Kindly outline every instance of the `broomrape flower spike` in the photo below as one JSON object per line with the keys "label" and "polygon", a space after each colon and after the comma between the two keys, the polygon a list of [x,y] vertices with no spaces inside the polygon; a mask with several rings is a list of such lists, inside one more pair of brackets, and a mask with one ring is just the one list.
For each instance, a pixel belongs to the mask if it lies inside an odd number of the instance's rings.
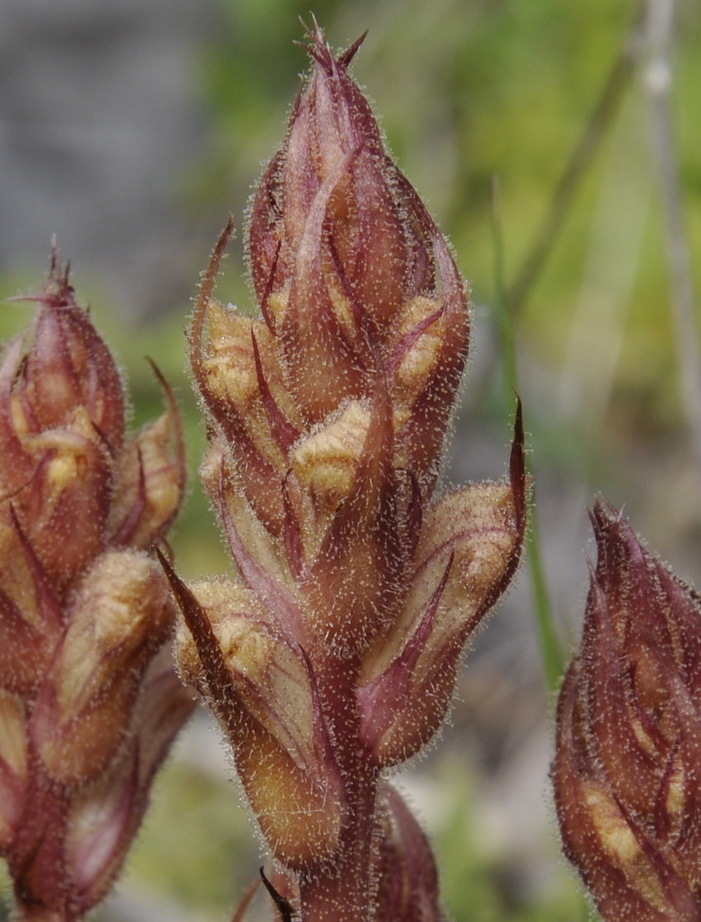
{"label": "broomrape flower spike", "polygon": [[0,855],[7,858],[19,919],[78,920],[102,899],[117,874],[147,806],[151,780],[193,705],[174,671],[167,643],[175,613],[163,573],[148,551],[154,541],[162,540],[181,503],[185,474],[181,425],[170,391],[163,381],[167,405],[165,414],[132,436],[125,433],[125,401],[119,372],[107,348],[74,298],[74,290],[54,251],[49,280],[36,301],[39,307],[30,330],[6,344],[0,367]]}
{"label": "broomrape flower spike", "polygon": [[436,871],[427,841],[399,795],[383,778],[390,768],[419,753],[436,734],[449,708],[460,656],[473,630],[506,588],[519,559],[525,524],[526,487],[520,407],[508,479],[474,485],[434,497],[447,431],[468,349],[469,325],[468,294],[449,248],[414,189],[389,157],[367,101],[347,72],[362,40],[335,57],[316,23],[308,35],[312,69],[297,98],[285,141],[266,169],[253,199],[247,252],[262,319],[252,319],[213,298],[218,269],[233,228],[230,221],[216,246],[194,313],[190,341],[193,373],[208,421],[209,443],[201,474],[222,523],[236,571],[236,578],[184,586],[170,566],[165,568],[183,614],[176,645],[181,674],[209,701],[234,751],[238,776],[276,865],[269,887],[277,916],[319,922],[441,919]]}
{"label": "broomrape flower spike", "polygon": [[701,919],[701,803],[698,780],[701,769],[701,605],[698,594],[645,549],[621,514],[598,502],[591,516],[599,555],[592,573],[581,647],[564,680],[558,707],[556,754],[552,771],[557,810],[565,853],[575,865],[606,921],[685,922]]}

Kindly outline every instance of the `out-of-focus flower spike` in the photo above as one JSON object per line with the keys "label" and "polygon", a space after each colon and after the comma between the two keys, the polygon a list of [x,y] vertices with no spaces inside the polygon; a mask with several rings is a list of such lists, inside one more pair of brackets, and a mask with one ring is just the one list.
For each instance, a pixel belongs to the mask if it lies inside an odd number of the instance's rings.
{"label": "out-of-focus flower spike", "polygon": [[32,535],[32,545],[55,586],[69,585],[95,556],[104,548],[105,528],[111,496],[111,461],[104,448],[95,438],[96,434],[82,412],[78,410],[72,425],[66,430],[50,430],[37,438],[36,446],[41,454],[32,480],[17,498],[16,505],[18,517],[25,530]]}
{"label": "out-of-focus flower spike", "polygon": [[171,646],[165,644],[151,662],[144,676],[139,698],[139,712],[140,720],[133,744],[138,748],[139,783],[146,793],[149,784],[168,752],[170,745],[196,706],[196,702],[191,689],[184,686],[175,671]]}
{"label": "out-of-focus flower spike", "polygon": [[68,283],[68,270],[59,267],[54,253],[49,281],[40,295],[24,299],[39,302],[39,310],[26,336],[16,339],[3,357],[0,393],[0,447],[3,451],[3,493],[13,501],[15,511],[53,585],[67,586],[104,545],[103,527],[111,499],[111,468],[122,447],[124,434],[124,398],[117,366],[83,310],[76,303],[72,286]]}
{"label": "out-of-focus flower spike", "polygon": [[[27,615],[36,619],[30,622],[50,641],[56,642],[58,635],[65,627],[65,614],[62,609],[60,596],[55,585],[51,579],[52,574],[47,572],[35,550],[34,545],[20,523],[13,502],[8,506],[12,532],[16,539],[12,550],[15,554],[14,568],[28,578],[31,588],[29,593],[18,595],[16,599],[28,621]],[[27,604],[26,594],[31,595],[31,605]]]}
{"label": "out-of-focus flower spike", "polygon": [[[165,644],[176,613],[162,572],[142,549],[163,534],[178,507],[183,489],[184,467],[182,436],[172,395],[166,388],[169,407],[164,417],[125,447],[125,400],[117,365],[81,307],[54,251],[50,279],[41,295],[26,299],[40,304],[32,325],[5,350],[0,369],[0,738],[0,852],[6,858],[22,920],[76,922],[105,893],[140,824],[153,771],[193,704],[179,685],[168,693],[185,699],[185,708],[161,707],[157,718],[170,729],[148,727],[151,738],[135,758],[133,747],[151,712],[140,696],[149,666]],[[115,521],[123,525],[120,537],[114,535]],[[132,763],[125,775],[124,760]]]}
{"label": "out-of-focus flower spike", "polygon": [[73,900],[80,914],[98,903],[111,887],[123,862],[128,845],[141,819],[143,811],[139,802],[138,767],[138,751],[130,749],[118,764],[118,770],[105,775],[97,786],[89,788],[74,799],[67,817],[65,869],[74,891]]}
{"label": "out-of-focus flower spike", "polygon": [[645,791],[659,782],[659,767],[651,753],[661,741],[654,724],[648,720],[646,712],[628,693],[628,684],[622,674],[620,663],[624,652],[612,625],[605,594],[598,583],[596,573],[592,572],[584,655],[587,668],[597,677],[595,682],[589,683],[587,691],[587,706],[590,712],[599,714],[600,718],[591,729],[597,739],[597,746],[605,770],[617,777],[617,789],[628,803],[637,802],[642,793],[644,804],[634,803],[644,807]]}
{"label": "out-of-focus flower spike", "polygon": [[7,343],[2,351],[2,360],[0,364],[0,452],[6,461],[0,468],[0,482],[3,494],[10,494],[25,484],[31,478],[34,467],[34,460],[23,450],[20,436],[26,432],[28,427],[24,421],[26,417],[24,412],[17,413],[17,400],[13,396],[13,389],[20,370],[24,348],[24,335],[20,334]]}
{"label": "out-of-focus flower spike", "polygon": [[576,866],[597,904],[597,908],[607,922],[626,920],[646,922],[683,922],[696,917],[696,901],[664,858],[652,856],[640,829],[633,826],[605,780],[597,778],[596,766],[587,761],[585,737],[587,730],[578,699],[581,664],[576,660],[570,667],[560,692],[558,711],[557,757],[554,767],[555,796],[565,854]]}
{"label": "out-of-focus flower spike", "polygon": [[701,711],[697,700],[692,697],[684,680],[664,663],[663,668],[664,681],[670,693],[669,707],[674,715],[679,734],[676,750],[669,752],[662,776],[658,780],[658,793],[654,808],[655,830],[660,840],[674,844],[674,864],[682,879],[693,882],[701,880],[701,792],[698,782],[698,771],[701,764]]}
{"label": "out-of-focus flower spike", "polygon": [[648,922],[697,919],[701,894],[701,797],[697,786],[701,763],[701,710],[688,666],[696,660],[701,642],[701,606],[698,596],[649,553],[620,514],[599,502],[591,513],[599,554],[587,601],[582,646],[565,679],[558,708],[556,751],[552,772],[556,803],[565,853],[576,866],[605,920],[638,919]]}
{"label": "out-of-focus flower spike", "polygon": [[674,613],[675,629],[672,636],[675,655],[679,660],[682,672],[690,694],[694,700],[701,700],[701,632],[696,631],[701,605],[701,597],[697,591],[666,568],[660,568],[657,573],[662,590],[670,601],[670,608]]}
{"label": "out-of-focus flower spike", "polygon": [[53,650],[52,638],[47,638],[47,634],[38,630],[22,616],[22,612],[12,599],[0,589],[0,675],[3,688],[25,695],[34,692]]}
{"label": "out-of-focus flower spike", "polygon": [[76,918],[75,908],[72,904],[71,883],[67,878],[64,860],[64,849],[68,800],[65,796],[54,794],[48,781],[35,771],[25,791],[24,810],[11,847],[6,856],[16,901],[20,907],[26,907],[26,917],[30,919],[71,919]]}

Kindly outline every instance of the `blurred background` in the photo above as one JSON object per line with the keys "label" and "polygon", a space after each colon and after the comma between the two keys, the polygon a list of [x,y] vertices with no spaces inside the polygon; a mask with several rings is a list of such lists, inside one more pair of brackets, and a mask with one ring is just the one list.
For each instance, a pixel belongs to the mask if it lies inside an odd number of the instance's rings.
{"label": "blurred background", "polygon": [[[373,102],[393,154],[449,236],[474,295],[473,350],[446,471],[446,484],[500,476],[505,472],[514,402],[503,358],[513,337],[535,483],[538,541],[562,655],[569,656],[577,640],[586,592],[586,554],[593,555],[586,510],[598,493],[625,509],[635,527],[682,576],[701,583],[701,382],[697,325],[701,242],[701,4],[678,0],[672,40],[663,21],[667,0],[594,0],[579,5],[542,0],[317,0],[312,9],[335,48],[370,30],[352,71]],[[251,305],[242,256],[244,216],[252,186],[281,139],[300,75],[307,67],[299,16],[309,20],[310,0],[3,0],[0,10],[0,298],[41,290],[54,234],[80,296],[129,375],[136,424],[159,411],[160,398],[144,356],[152,356],[177,389],[187,422],[192,487],[173,540],[181,573],[192,578],[224,571],[228,565],[195,473],[204,437],[187,376],[183,333],[201,271],[230,212],[239,229],[220,288],[220,298]],[[585,918],[587,910],[559,852],[547,778],[551,749],[553,699],[545,680],[536,624],[532,571],[524,564],[519,580],[467,657],[452,720],[437,747],[398,779],[436,843],[447,908],[455,922],[565,921]],[[154,804],[120,887],[100,915],[109,920],[225,920],[262,860],[261,844],[251,832],[216,731],[203,713],[185,734],[156,788]],[[26,324],[31,306],[3,302],[0,317],[3,338]]]}

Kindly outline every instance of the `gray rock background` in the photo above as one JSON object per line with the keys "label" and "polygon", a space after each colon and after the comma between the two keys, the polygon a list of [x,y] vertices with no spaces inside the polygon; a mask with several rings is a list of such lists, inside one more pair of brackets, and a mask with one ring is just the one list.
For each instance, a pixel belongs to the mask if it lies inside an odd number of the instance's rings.
{"label": "gray rock background", "polygon": [[93,275],[109,287],[108,298],[121,312],[138,313],[163,310],[175,297],[189,296],[198,251],[188,257],[196,230],[177,202],[187,166],[202,156],[209,143],[209,127],[203,99],[198,98],[196,75],[198,49],[219,24],[214,0],[10,0],[0,3],[0,274],[21,272],[41,280],[45,272],[52,235],[56,235],[62,257],[71,260],[83,279]]}

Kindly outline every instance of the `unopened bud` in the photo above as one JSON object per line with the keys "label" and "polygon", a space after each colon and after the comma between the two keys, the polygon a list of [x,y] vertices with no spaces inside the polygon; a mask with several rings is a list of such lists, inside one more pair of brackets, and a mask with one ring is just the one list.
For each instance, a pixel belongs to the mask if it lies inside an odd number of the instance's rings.
{"label": "unopened bud", "polygon": [[[44,573],[29,543],[20,528],[11,510],[0,506],[0,686],[24,696],[31,697],[40,685],[64,629],[63,616],[57,595],[43,579]],[[3,514],[10,521],[7,525],[2,522]]]}
{"label": "unopened bud", "polygon": [[422,749],[440,727],[452,699],[457,667],[467,640],[507,586],[519,560],[525,521],[525,487],[522,438],[519,420],[512,453],[510,482],[472,485],[444,496],[426,513],[415,557],[416,563],[405,604],[391,628],[385,632],[364,656],[359,694],[365,740],[380,765],[387,766],[408,759]]}
{"label": "unopened bud", "polygon": [[356,400],[347,405],[321,428],[314,430],[295,447],[292,456],[293,469],[303,487],[311,493],[320,514],[335,512],[340,502],[350,494],[356,475],[357,468],[370,423],[370,412]]}
{"label": "unopened bud", "polygon": [[171,652],[165,648],[153,660],[144,679],[140,693],[138,725],[116,761],[96,785],[88,786],[72,800],[66,821],[65,866],[72,889],[72,902],[85,911],[99,902],[112,884],[123,862],[148,806],[150,785],[174,738],[194,708],[194,702],[173,671]]}
{"label": "unopened bud", "polygon": [[[259,600],[249,590],[220,581],[199,583],[188,589],[165,567],[187,624],[179,629],[176,648],[182,678],[194,684],[209,701],[219,719],[235,754],[237,771],[262,830],[274,853],[289,866],[306,867],[327,859],[336,847],[343,817],[343,785],[329,743],[328,729],[317,699],[309,666],[303,655],[262,619],[264,612]],[[260,784],[261,772],[265,773],[265,784]]]}
{"label": "unopened bud", "polygon": [[32,730],[37,749],[48,774],[60,784],[83,784],[103,771],[121,745],[131,721],[132,708],[144,670],[155,652],[163,642],[173,618],[173,610],[162,573],[153,561],[139,552],[123,550],[110,552],[99,558],[82,583],[80,591],[69,613],[69,625],[60,649],[44,682],[33,713]]}
{"label": "unopened bud", "polygon": [[425,834],[397,790],[387,783],[382,783],[379,793],[383,835],[380,846],[379,871],[379,891],[377,897],[377,918],[394,922],[411,922],[416,919],[422,922],[440,922],[444,919],[439,900],[438,874],[431,848]]}
{"label": "unopened bud", "polygon": [[[239,706],[245,708],[288,752],[291,758],[309,771],[313,771],[316,761],[313,696],[307,667],[300,653],[296,651],[264,621],[264,610],[256,594],[242,587],[221,580],[194,584],[190,590],[205,614],[217,643],[233,694]],[[191,634],[182,626],[178,633],[177,654],[183,678],[197,687],[209,700],[213,700],[207,677],[196,642]]]}

